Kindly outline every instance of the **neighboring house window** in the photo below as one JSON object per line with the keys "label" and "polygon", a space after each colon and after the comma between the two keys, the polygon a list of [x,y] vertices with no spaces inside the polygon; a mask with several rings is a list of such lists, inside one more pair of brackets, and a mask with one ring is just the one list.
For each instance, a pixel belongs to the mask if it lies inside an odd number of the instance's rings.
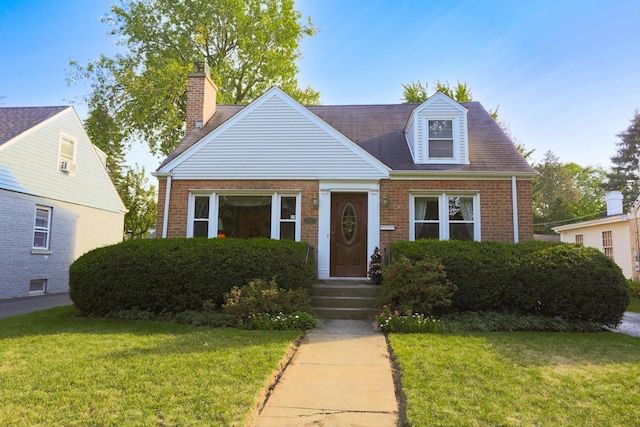
{"label": "neighboring house window", "polygon": [[52,212],[52,208],[49,207],[37,206],[35,216],[34,226],[33,249],[49,249],[50,237],[50,231]]}
{"label": "neighboring house window", "polygon": [[575,244],[580,245],[582,246],[584,243],[583,234],[578,234],[576,235],[575,236]]}
{"label": "neighboring house window", "polygon": [[477,195],[462,195],[440,194],[438,195],[412,195],[410,214],[411,220],[410,240],[427,238],[445,240],[480,240],[479,203]]}
{"label": "neighboring house window", "polygon": [[[189,226],[187,230],[187,237],[220,237],[245,238],[262,237],[266,238],[300,240],[300,215],[298,215],[300,200],[299,194],[280,194],[276,193],[250,194],[235,194],[229,192],[204,194],[191,194],[189,212]],[[218,224],[214,229],[210,224]]]}
{"label": "neighboring house window", "polygon": [[454,153],[453,119],[440,119],[436,120],[428,119],[428,152],[429,158],[454,158]]}
{"label": "neighboring house window", "polygon": [[46,288],[47,280],[45,279],[37,279],[35,280],[30,280],[29,289],[29,294],[41,294],[46,292]]}
{"label": "neighboring house window", "polygon": [[602,234],[602,242],[604,254],[611,258],[613,258],[613,246],[612,231],[603,231]]}
{"label": "neighboring house window", "polygon": [[75,162],[75,148],[76,144],[74,139],[64,135],[60,135],[60,139],[59,156],[59,160],[58,164],[61,171],[66,172],[75,172],[76,163]]}

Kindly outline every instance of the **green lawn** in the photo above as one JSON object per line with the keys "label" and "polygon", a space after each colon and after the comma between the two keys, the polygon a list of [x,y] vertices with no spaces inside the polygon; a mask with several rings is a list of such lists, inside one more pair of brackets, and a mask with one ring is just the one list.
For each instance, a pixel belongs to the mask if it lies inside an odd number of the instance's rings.
{"label": "green lawn", "polygon": [[248,331],[202,328],[168,323],[76,318],[71,307],[63,307],[0,320],[0,426],[48,425],[81,426],[168,425],[213,426],[245,425],[256,403],[260,392],[299,333],[286,331]]}
{"label": "green lawn", "polygon": [[624,426],[640,425],[640,339],[612,333],[578,334],[546,333],[477,333],[460,335],[390,334],[390,342],[402,370],[403,388],[407,398],[407,415],[411,426]]}
{"label": "green lawn", "polygon": [[640,313],[640,300],[632,300],[627,308],[627,311],[633,312]]}

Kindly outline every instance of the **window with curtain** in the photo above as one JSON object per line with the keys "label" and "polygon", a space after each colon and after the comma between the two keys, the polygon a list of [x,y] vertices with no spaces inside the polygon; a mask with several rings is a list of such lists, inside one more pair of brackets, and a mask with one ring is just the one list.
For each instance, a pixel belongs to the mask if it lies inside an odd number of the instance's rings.
{"label": "window with curtain", "polygon": [[411,223],[413,234],[409,237],[413,239],[468,240],[475,240],[478,233],[478,215],[475,211],[475,200],[478,195],[461,195],[440,194],[436,195],[413,195],[413,207]]}
{"label": "window with curtain", "polygon": [[300,229],[299,200],[300,196],[276,193],[251,195],[221,194],[210,193],[206,194],[191,194],[190,205],[188,213],[188,220],[190,225],[187,229],[187,237],[251,238],[256,237],[299,240]]}

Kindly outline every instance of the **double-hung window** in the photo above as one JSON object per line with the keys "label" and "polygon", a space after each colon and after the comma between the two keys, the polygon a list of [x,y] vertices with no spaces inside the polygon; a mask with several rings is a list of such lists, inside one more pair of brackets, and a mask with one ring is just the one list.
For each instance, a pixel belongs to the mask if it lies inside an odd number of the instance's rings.
{"label": "double-hung window", "polygon": [[72,138],[63,134],[60,137],[58,162],[59,170],[65,172],[70,173],[74,173],[76,169],[75,157],[76,155],[76,141]]}
{"label": "double-hung window", "polygon": [[52,211],[52,207],[36,206],[35,215],[34,226],[33,241],[32,248],[35,249],[48,250],[50,243],[50,234]]}
{"label": "double-hung window", "polygon": [[199,192],[190,194],[188,214],[187,237],[251,238],[256,237],[262,237],[266,238],[300,240],[300,193],[268,193],[259,191],[239,193],[230,191],[210,192]]}
{"label": "double-hung window", "polygon": [[479,203],[479,196],[475,194],[411,194],[410,219],[411,223],[410,232],[410,240],[420,239],[459,240],[480,240]]}
{"label": "double-hung window", "polygon": [[612,231],[603,231],[602,234],[602,241],[603,251],[605,255],[611,258],[613,258],[613,242]]}
{"label": "double-hung window", "polygon": [[454,158],[454,128],[452,119],[427,119],[428,135],[428,157],[432,159],[445,159]]}

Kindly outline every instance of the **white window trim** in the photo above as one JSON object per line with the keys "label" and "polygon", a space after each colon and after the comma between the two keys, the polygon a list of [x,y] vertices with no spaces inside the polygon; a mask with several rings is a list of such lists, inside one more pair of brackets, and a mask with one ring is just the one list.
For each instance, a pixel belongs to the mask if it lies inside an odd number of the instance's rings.
{"label": "white window trim", "polygon": [[[46,293],[47,283],[47,279],[34,279],[29,281],[29,295],[40,295]],[[37,282],[42,283],[42,289],[40,290],[31,290],[31,287],[34,282]]]}
{"label": "white window trim", "polygon": [[[62,171],[62,161],[69,162],[67,168],[64,172],[71,174],[75,174],[77,167],[77,151],[78,139],[71,135],[64,132],[60,132],[58,148],[57,167],[58,171]],[[65,139],[73,143],[73,150],[72,159],[68,160],[62,158],[62,146]]]}
{"label": "white window trim", "polygon": [[481,227],[480,204],[480,193],[466,192],[451,191],[449,192],[413,192],[410,194],[409,213],[409,241],[415,241],[415,199],[423,197],[438,197],[439,221],[438,219],[440,240],[450,240],[449,229],[449,214],[448,209],[449,197],[472,197],[473,201],[474,218],[473,222],[474,226],[474,241],[481,241]]}
{"label": "white window trim", "polygon": [[[439,116],[437,115],[424,115],[422,118],[422,126],[423,140],[422,142],[425,161],[428,163],[441,163],[446,164],[457,163],[461,163],[460,119],[458,116],[448,115]],[[443,157],[429,157],[429,120],[452,120],[453,157],[441,158]]]}
{"label": "white window trim", "polygon": [[[34,217],[32,239],[32,250],[48,251],[50,249],[50,245],[52,220],[52,207],[37,205],[34,213]],[[47,227],[45,228],[37,226],[37,214],[38,210],[47,211]],[[35,235],[36,232],[46,232],[46,244],[44,247],[34,246]]]}
{"label": "white window trim", "polygon": [[186,237],[193,237],[193,226],[195,210],[195,197],[200,196],[209,196],[209,219],[208,238],[218,238],[218,209],[220,196],[272,196],[271,209],[271,238],[279,241],[280,229],[281,201],[282,197],[296,197],[295,239],[295,241],[301,241],[301,194],[299,190],[282,190],[278,191],[252,190],[193,190],[189,193]]}

